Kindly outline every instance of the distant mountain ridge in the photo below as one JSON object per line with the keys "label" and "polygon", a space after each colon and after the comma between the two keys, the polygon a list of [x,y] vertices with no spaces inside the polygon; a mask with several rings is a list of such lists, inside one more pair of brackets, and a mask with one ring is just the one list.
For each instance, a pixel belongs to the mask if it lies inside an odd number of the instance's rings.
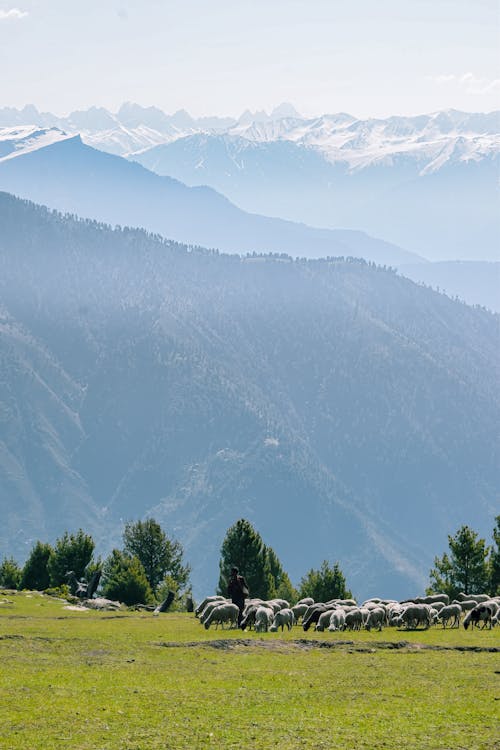
{"label": "distant mountain ridge", "polygon": [[498,316],[461,304],[384,269],[356,260],[293,261],[288,257],[223,255],[162,240],[137,229],[112,230],[91,220],[77,221],[0,193],[0,380],[0,501],[3,513],[0,541],[2,552],[22,557],[36,537],[52,540],[64,530],[82,526],[94,534],[102,551],[119,542],[122,521],[152,514],[183,543],[192,564],[196,597],[213,590],[216,582],[218,555],[225,529],[239,517],[248,517],[277,552],[294,581],[324,559],[339,560],[356,595],[408,596],[423,589],[434,556],[446,547],[447,535],[464,522],[488,536],[498,504],[499,469]]}
{"label": "distant mountain ridge", "polygon": [[423,260],[416,255],[394,245],[353,230],[326,230],[242,211],[220,194],[208,187],[189,187],[172,178],[159,176],[136,163],[92,148],[81,141],[80,136],[70,136],[56,128],[17,127],[2,129],[0,135],[0,185],[2,189],[57,209],[114,224],[142,227],[166,237],[191,244],[206,246],[229,252],[276,252],[306,257],[343,256],[362,257],[380,264],[395,265]]}

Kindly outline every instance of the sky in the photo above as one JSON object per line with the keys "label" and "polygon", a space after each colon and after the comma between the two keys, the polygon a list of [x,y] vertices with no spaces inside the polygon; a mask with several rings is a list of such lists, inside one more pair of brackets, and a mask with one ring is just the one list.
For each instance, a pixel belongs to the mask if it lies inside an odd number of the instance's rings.
{"label": "sky", "polygon": [[500,108],[500,46],[499,3],[495,0],[89,0],[0,0],[0,106],[21,107],[31,102],[41,110],[61,115],[95,105],[116,111],[125,100],[158,107],[169,113],[184,108],[195,116],[214,114],[236,116],[246,109],[269,111],[283,101],[290,102],[305,116],[344,111],[359,117],[422,113],[451,108],[469,111],[489,111]]}

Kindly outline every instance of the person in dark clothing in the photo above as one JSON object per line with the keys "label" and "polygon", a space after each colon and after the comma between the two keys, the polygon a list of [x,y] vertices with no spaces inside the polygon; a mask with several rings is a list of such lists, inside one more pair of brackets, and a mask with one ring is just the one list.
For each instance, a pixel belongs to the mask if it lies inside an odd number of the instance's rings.
{"label": "person in dark clothing", "polygon": [[241,624],[245,603],[245,599],[249,594],[248,586],[243,576],[239,575],[238,568],[234,567],[231,570],[230,578],[228,584],[227,592],[232,602],[239,608],[238,623],[238,628]]}

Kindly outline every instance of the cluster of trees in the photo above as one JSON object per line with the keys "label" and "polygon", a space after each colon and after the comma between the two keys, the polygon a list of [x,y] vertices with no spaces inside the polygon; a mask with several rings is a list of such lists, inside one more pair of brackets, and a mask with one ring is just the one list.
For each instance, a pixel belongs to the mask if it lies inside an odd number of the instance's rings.
{"label": "cluster of trees", "polygon": [[[182,544],[168,536],[155,519],[127,523],[124,528],[122,549],[114,549],[104,562],[93,557],[95,546],[93,538],[80,529],[76,534],[64,533],[53,545],[37,541],[22,568],[11,558],[5,558],[0,566],[0,588],[45,590],[59,588],[81,579],[89,579],[97,569],[102,569],[101,592],[103,596],[128,604],[150,604],[164,600],[169,591],[174,591],[176,604],[181,607],[191,595],[189,584],[190,566],[184,562]],[[222,544],[219,570],[218,593],[226,595],[231,568],[235,566],[244,574],[252,597],[267,599],[279,597],[292,602],[310,595],[317,601],[353,597],[338,562],[331,566],[325,559],[318,570],[310,569],[297,586],[293,586],[275,551],[267,545],[249,521],[241,519],[228,529]],[[429,593],[442,592],[453,598],[461,591],[468,593],[487,592],[493,595],[500,594],[500,514],[493,531],[493,544],[490,548],[477,533],[465,525],[449,538],[449,552],[435,559],[430,575]]]}
{"label": "cluster of trees", "polygon": [[293,586],[274,550],[265,544],[260,535],[247,520],[241,519],[228,529],[221,548],[220,571],[218,586],[218,594],[226,595],[231,568],[235,566],[243,573],[248,585],[251,596],[266,599],[277,597],[293,602],[302,597],[311,596],[317,601],[327,601],[334,598],[347,598],[352,595],[346,586],[346,580],[337,562],[332,567],[325,559],[319,570],[311,569],[301,580],[297,588]]}
{"label": "cluster of trees", "polygon": [[128,604],[150,604],[163,599],[168,591],[174,591],[177,601],[189,595],[189,582],[190,568],[183,560],[183,548],[179,542],[168,537],[159,524],[153,518],[144,521],[130,522],[125,525],[122,549],[114,549],[104,562],[93,558],[95,544],[91,536],[80,530],[75,534],[65,533],[53,545],[37,541],[22,569],[13,558],[5,558],[0,567],[0,587],[39,590],[56,589],[67,586],[75,593],[74,584],[78,579],[89,579],[97,569],[102,569],[102,581],[100,591],[103,596]]}
{"label": "cluster of trees", "polygon": [[447,593],[452,600],[459,592],[470,593],[486,592],[493,596],[500,595],[500,515],[495,518],[495,526],[493,530],[493,543],[491,547],[487,546],[485,539],[479,538],[478,534],[467,525],[462,526],[454,536],[448,535],[449,552],[435,558],[433,567],[430,572],[430,582],[429,593]]}

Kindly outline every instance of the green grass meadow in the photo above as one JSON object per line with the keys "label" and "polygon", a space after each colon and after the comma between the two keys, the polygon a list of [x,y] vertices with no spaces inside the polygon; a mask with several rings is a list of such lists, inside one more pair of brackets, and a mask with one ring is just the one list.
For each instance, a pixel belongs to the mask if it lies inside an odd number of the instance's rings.
{"label": "green grass meadow", "polygon": [[[281,742],[285,748],[447,748],[451,749],[500,748],[500,652],[481,650],[457,650],[463,647],[500,648],[500,628],[485,631],[441,630],[407,632],[388,628],[379,633],[303,633],[301,626],[283,634],[204,629],[192,615],[178,614],[72,612],[63,608],[65,602],[38,594],[4,592],[0,600],[0,748],[11,750],[67,748],[73,750],[151,750],[170,748],[274,748]],[[391,644],[407,640],[406,647],[392,648]]]}

